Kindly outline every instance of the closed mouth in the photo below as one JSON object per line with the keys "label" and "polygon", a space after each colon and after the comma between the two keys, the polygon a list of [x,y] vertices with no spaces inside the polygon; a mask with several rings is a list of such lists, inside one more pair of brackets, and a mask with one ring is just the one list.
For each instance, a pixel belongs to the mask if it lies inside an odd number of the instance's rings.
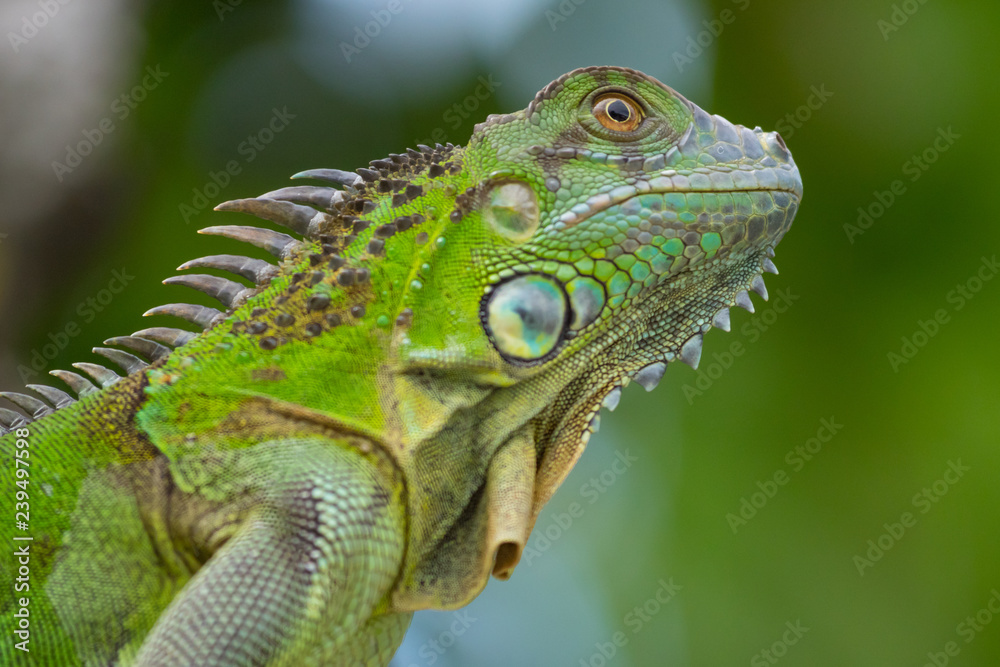
{"label": "closed mouth", "polygon": [[[621,185],[611,190],[594,195],[560,215],[554,226],[556,230],[569,228],[602,211],[644,194],[684,194],[780,192],[795,198],[797,204],[802,195],[801,182],[791,176],[791,169],[760,169],[753,172],[738,170],[721,171],[705,168],[687,173],[676,171],[670,173],[661,173],[651,178],[638,180],[633,184]],[[734,181],[750,178],[750,173],[757,174],[769,173],[774,175],[774,183],[738,184]],[[733,181],[732,187],[720,182],[726,179]]]}

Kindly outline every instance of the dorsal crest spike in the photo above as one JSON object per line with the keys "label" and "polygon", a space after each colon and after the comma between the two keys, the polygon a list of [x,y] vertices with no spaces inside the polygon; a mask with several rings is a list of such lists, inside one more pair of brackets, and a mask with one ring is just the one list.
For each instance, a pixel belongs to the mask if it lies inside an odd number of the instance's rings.
{"label": "dorsal crest spike", "polygon": [[142,370],[149,365],[134,355],[112,348],[94,347],[93,352],[106,358],[125,370],[128,375]]}
{"label": "dorsal crest spike", "polygon": [[23,394],[12,392],[0,392],[0,397],[4,398],[17,406],[29,414],[33,420],[38,419],[53,412],[53,408],[39,399]]}
{"label": "dorsal crest spike", "polygon": [[213,226],[198,230],[200,234],[221,236],[248,243],[265,250],[276,257],[283,259],[289,256],[298,245],[299,241],[293,237],[286,234],[263,228],[247,226]]}
{"label": "dorsal crest spike", "polygon": [[362,182],[361,178],[357,173],[336,169],[324,168],[301,171],[295,174],[290,178],[295,179],[311,179],[324,181],[352,187],[358,187]]}
{"label": "dorsal crest spike", "polygon": [[194,268],[207,268],[220,270],[238,275],[259,285],[267,284],[270,280],[278,274],[279,270],[277,266],[263,260],[237,255],[230,255],[213,255],[191,260],[179,266],[177,270],[186,270]]}
{"label": "dorsal crest spike", "polygon": [[71,395],[59,389],[45,385],[37,384],[28,384],[27,387],[44,398],[57,409],[70,405],[76,401]]}
{"label": "dorsal crest spike", "polygon": [[153,327],[140,330],[132,334],[133,337],[142,338],[146,338],[170,347],[178,347],[185,344],[196,337],[197,333],[189,331],[175,328],[163,327]]}
{"label": "dorsal crest spike", "polygon": [[84,362],[71,364],[71,365],[87,374],[100,384],[102,388],[108,387],[119,381],[122,377],[103,366]]}
{"label": "dorsal crest spike", "polygon": [[368,183],[375,182],[381,176],[378,172],[372,169],[366,168],[360,168],[356,171],[363,181]]}
{"label": "dorsal crest spike", "polygon": [[49,373],[66,383],[77,395],[81,399],[99,391],[98,387],[94,385],[91,381],[78,374],[69,371],[61,370],[53,370]]}
{"label": "dorsal crest spike", "polygon": [[171,350],[166,346],[149,339],[133,336],[124,336],[111,338],[104,341],[105,345],[113,345],[126,348],[143,355],[152,362],[164,359],[170,354]]}
{"label": "dorsal crest spike", "polygon": [[167,315],[175,316],[193,323],[199,326],[204,330],[209,328],[212,324],[216,317],[220,317],[223,313],[216,309],[204,306],[193,304],[180,304],[176,303],[155,307],[145,312],[142,316]]}
{"label": "dorsal crest spike", "polygon": [[259,197],[233,200],[218,204],[214,210],[247,213],[285,227],[303,236],[311,237],[318,233],[318,229],[329,218],[326,214],[308,206]]}
{"label": "dorsal crest spike", "polygon": [[0,408],[0,426],[7,428],[6,432],[29,424],[31,420],[22,415],[21,414],[5,408]]}
{"label": "dorsal crest spike", "polygon": [[343,191],[331,188],[308,186],[291,186],[272,191],[261,195],[260,198],[306,205],[317,207],[329,213],[333,213],[335,205],[345,200],[345,195]]}
{"label": "dorsal crest spike", "polygon": [[189,287],[202,292],[216,299],[229,308],[233,307],[240,302],[253,291],[242,284],[220,277],[204,274],[190,274],[169,277],[162,282],[168,285],[179,285]]}

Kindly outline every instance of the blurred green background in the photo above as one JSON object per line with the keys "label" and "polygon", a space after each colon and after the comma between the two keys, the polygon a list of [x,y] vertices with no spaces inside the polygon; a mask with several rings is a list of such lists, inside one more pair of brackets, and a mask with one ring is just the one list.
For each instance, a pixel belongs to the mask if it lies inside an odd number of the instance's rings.
{"label": "blurred green background", "polygon": [[[508,2],[346,0],[155,2],[99,0],[62,5],[42,22],[36,1],[11,0],[0,11],[5,43],[0,48],[0,384],[10,389],[91,356],[90,346],[150,324],[138,315],[161,302],[192,299],[187,290],[157,285],[185,259],[234,250],[231,242],[194,235],[201,226],[234,223],[208,205],[281,187],[291,173],[313,167],[355,168],[423,141],[463,142],[485,114],[520,109],[545,83],[578,66],[613,63],[642,69],[732,122],[781,131],[801,170],[806,193],[797,221],[778,250],[769,304],[756,299],[757,314],[734,311],[733,332],[708,335],[700,372],[673,366],[655,393],[632,386],[541,519],[512,581],[493,583],[466,611],[419,613],[393,665],[661,665],[1000,665],[1000,582],[1000,413],[1000,378],[997,178],[1000,5],[990,0],[873,2],[523,0]],[[279,112],[286,119],[269,144],[246,143]],[[93,143],[77,165],[66,146]],[[108,287],[118,271],[128,284],[117,294]],[[218,175],[233,160],[241,172],[227,180]]]}

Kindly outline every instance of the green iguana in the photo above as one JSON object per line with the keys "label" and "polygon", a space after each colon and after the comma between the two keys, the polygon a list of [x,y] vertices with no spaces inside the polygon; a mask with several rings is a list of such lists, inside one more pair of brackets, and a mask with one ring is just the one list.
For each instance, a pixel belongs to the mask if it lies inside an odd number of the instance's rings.
{"label": "green iguana", "polygon": [[613,410],[630,380],[650,391],[675,359],[697,366],[704,334],[714,326],[728,331],[730,305],[752,309],[748,289],[766,297],[761,271],[776,272],[770,256],[792,221],[802,194],[800,175],[780,136],[708,114],[650,76],[623,67],[593,67],[573,71],[545,86],[522,112],[487,117],[464,146],[419,146],[352,172],[320,168],[295,175],[342,187],[297,186],[223,204],[217,210],[254,214],[295,234],[248,226],[217,226],[201,230],[267,249],[278,263],[232,255],[202,257],[179,267],[229,271],[248,283],[202,273],[167,279],[217,297],[225,309],[173,303],[145,314],[180,316],[203,331],[157,327],[114,339],[94,351],[128,372],[123,376],[95,363],[74,364],[85,375],[53,370],[77,396],[43,385],[29,386],[38,396],[1,394],[22,411],[0,409],[0,447],[4,468],[2,662],[6,665],[385,665],[398,648],[414,610],[458,608],[475,598],[489,579],[510,577],[539,512],[569,472],[598,425],[601,406]]}

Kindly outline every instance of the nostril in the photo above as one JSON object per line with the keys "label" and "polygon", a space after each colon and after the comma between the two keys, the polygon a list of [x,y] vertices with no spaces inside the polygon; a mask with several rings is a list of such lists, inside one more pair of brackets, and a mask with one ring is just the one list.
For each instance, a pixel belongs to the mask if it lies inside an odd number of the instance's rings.
{"label": "nostril", "polygon": [[788,151],[787,147],[782,137],[778,132],[774,132],[773,134],[777,142],[783,150]]}

